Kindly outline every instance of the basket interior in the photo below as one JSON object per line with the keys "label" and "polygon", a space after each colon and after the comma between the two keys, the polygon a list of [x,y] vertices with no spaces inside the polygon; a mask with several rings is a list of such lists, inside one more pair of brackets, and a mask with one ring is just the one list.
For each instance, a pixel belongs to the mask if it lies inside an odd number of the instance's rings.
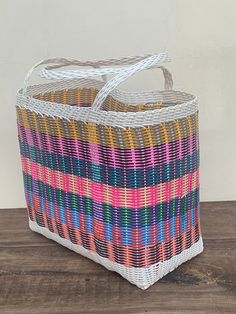
{"label": "basket interior", "polygon": [[[34,98],[41,100],[46,101],[68,105],[72,106],[85,107],[91,107],[98,92],[98,90],[90,88],[76,88],[72,89],[67,89],[52,91],[35,95]],[[148,102],[149,103],[126,104],[120,101],[109,95],[105,101],[100,109],[105,111],[126,112],[137,112],[151,110],[160,109],[167,106],[167,104],[159,102],[160,103],[154,103]]]}

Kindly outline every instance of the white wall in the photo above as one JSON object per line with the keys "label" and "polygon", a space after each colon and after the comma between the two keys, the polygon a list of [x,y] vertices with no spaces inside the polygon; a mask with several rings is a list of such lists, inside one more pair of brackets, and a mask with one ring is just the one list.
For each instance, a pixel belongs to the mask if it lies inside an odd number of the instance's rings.
{"label": "white wall", "polygon": [[[169,50],[174,62],[166,66],[174,73],[175,88],[193,93],[199,96],[201,137],[201,200],[236,200],[236,126],[235,122],[236,116],[235,78],[236,68],[236,21],[235,17],[236,1],[224,0],[171,0],[98,0],[70,0],[66,1],[60,0],[0,0],[0,121],[0,208],[25,206],[18,147],[14,105],[16,90],[22,86],[24,76],[32,64],[43,58],[54,56],[74,57],[84,59],[114,57]],[[155,70],[138,76],[127,83],[124,88],[149,89],[162,87],[161,77]]]}

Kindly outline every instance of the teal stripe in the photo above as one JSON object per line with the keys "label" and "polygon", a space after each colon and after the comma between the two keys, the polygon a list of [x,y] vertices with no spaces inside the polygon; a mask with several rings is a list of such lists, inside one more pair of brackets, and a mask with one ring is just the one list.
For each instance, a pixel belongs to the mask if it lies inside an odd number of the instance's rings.
{"label": "teal stripe", "polygon": [[102,165],[94,164],[89,161],[77,159],[73,157],[64,156],[59,154],[51,153],[43,151],[29,145],[24,142],[20,142],[21,155],[43,166],[45,166],[53,170],[68,174],[72,174],[84,178],[90,179],[95,182],[121,188],[128,188],[135,189],[154,186],[158,184],[168,182],[172,180],[177,179],[187,174],[195,172],[199,166],[199,150],[188,156],[182,159],[177,160],[167,164],[141,169],[129,169],[125,171],[121,168],[113,168]]}
{"label": "teal stripe", "polygon": [[24,173],[24,182],[26,191],[39,197],[42,198],[51,204],[56,204],[65,212],[68,210],[74,212],[76,211],[85,215],[91,216],[101,221],[121,227],[130,227],[135,226],[140,227],[149,226],[169,219],[178,215],[185,215],[187,211],[193,208],[197,208],[199,201],[199,190],[198,188],[181,198],[177,198],[173,199],[169,202],[164,202],[155,206],[144,207],[137,210],[130,208],[120,208],[114,207],[108,204],[94,202],[91,198],[77,195],[72,193],[67,193],[59,189],[55,189],[49,185],[45,184],[41,181],[33,179],[31,176]]}

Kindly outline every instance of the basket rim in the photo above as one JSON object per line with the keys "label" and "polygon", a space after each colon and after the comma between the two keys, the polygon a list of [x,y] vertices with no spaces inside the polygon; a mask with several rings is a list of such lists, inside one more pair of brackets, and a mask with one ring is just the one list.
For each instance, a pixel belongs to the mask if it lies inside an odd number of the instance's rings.
{"label": "basket rim", "polygon": [[64,90],[76,88],[89,88],[99,90],[104,86],[104,82],[92,79],[88,79],[74,80],[71,79],[58,82],[30,85],[27,92],[24,96],[22,89],[18,90],[17,95],[17,101],[16,106],[22,108],[28,109],[38,114],[48,116],[52,118],[56,118],[86,122],[90,122],[110,126],[115,126],[124,128],[129,127],[143,127],[162,123],[186,117],[193,114],[198,110],[197,97],[189,93],[176,90],[162,90],[134,92],[129,92],[118,89],[114,89],[110,95],[120,101],[134,106],[138,103],[157,102],[177,102],[176,104],[156,109],[144,111],[132,112],[123,112],[96,110],[90,107],[80,107],[37,99],[33,96],[47,92]]}

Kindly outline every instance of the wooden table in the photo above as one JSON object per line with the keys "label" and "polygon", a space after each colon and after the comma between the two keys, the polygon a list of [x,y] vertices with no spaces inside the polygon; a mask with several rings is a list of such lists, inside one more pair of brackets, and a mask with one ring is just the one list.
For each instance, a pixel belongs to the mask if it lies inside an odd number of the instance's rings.
{"label": "wooden table", "polygon": [[44,314],[53,313],[57,314],[90,313],[153,313],[236,313],[236,202],[210,202],[202,204],[201,209],[202,229],[205,249],[203,253],[180,267],[147,290],[143,291],[135,287],[115,273],[108,271],[101,266],[29,230],[27,224],[27,215],[25,209],[0,209],[0,313]]}

